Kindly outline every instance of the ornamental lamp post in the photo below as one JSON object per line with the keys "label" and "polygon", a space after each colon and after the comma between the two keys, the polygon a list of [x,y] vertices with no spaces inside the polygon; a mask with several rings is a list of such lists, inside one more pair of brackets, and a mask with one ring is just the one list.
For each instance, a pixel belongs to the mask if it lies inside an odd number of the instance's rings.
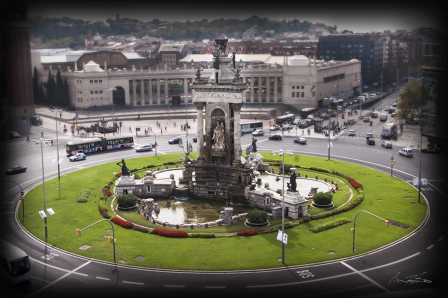
{"label": "ornamental lamp post", "polygon": [[[282,173],[283,177],[282,190],[282,239],[283,239],[285,233],[284,232],[284,223],[285,209],[285,205],[284,186],[285,182],[284,159],[284,155],[285,153],[291,156],[293,156],[293,152],[289,150],[287,151],[283,151],[283,149],[279,149],[281,150],[271,152],[273,155],[280,154],[278,155],[282,156],[282,166],[283,168]],[[284,249],[284,242],[282,241],[282,263],[285,264]]]}
{"label": "ornamental lamp post", "polygon": [[[112,94],[112,98],[111,96],[112,100],[113,114],[112,118],[113,122],[113,136],[115,133],[115,126],[114,119],[115,121],[114,112],[114,105],[115,105],[113,101],[113,92]],[[108,89],[109,93],[111,91],[115,91],[118,89],[116,88],[110,88]]]}

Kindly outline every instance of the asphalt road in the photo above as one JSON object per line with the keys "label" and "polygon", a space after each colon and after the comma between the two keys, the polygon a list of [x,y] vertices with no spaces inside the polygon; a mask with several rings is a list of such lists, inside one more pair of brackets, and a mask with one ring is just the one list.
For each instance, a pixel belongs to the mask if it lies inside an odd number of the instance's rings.
{"label": "asphalt road", "polygon": [[[160,268],[131,268],[78,257],[45,245],[26,234],[16,222],[14,214],[16,208],[20,190],[13,181],[20,184],[25,192],[42,183],[42,151],[45,179],[57,177],[57,165],[51,162],[57,157],[56,145],[45,145],[28,143],[23,140],[8,141],[2,143],[0,153],[5,159],[0,169],[3,173],[6,168],[18,164],[25,164],[28,168],[27,172],[1,178],[1,237],[24,249],[34,259],[32,277],[29,282],[16,286],[10,286],[0,281],[2,290],[15,297],[121,297],[125,295],[162,295],[168,297],[176,295],[217,296],[277,295],[287,297],[359,297],[377,294],[381,297],[393,297],[404,294],[408,297],[435,297],[435,290],[447,292],[446,282],[447,275],[443,265],[446,260],[447,238],[446,220],[448,181],[444,166],[448,164],[446,155],[434,154],[422,154],[422,177],[428,179],[429,185],[421,190],[430,203],[430,214],[423,227],[408,237],[387,247],[365,255],[326,263],[259,271],[231,272],[195,272],[171,271]],[[390,157],[393,150],[380,147],[379,142],[374,146],[367,145],[364,137],[354,138],[341,135],[332,140],[330,158],[368,166],[390,174]],[[63,161],[60,166],[62,174],[98,164],[145,155],[151,155],[155,152],[136,153],[132,148],[88,155],[86,161],[70,163],[65,155],[64,145],[71,137],[67,135],[59,135],[59,155]],[[264,136],[256,138],[259,151],[269,152],[280,149],[291,149],[297,154],[313,155],[328,158],[327,138],[308,138],[308,145],[293,144],[293,136],[285,136],[282,141],[268,140],[269,132]],[[406,158],[395,153],[394,175],[408,182],[419,175],[420,151],[415,150],[413,158]],[[183,152],[179,145],[167,145],[172,135],[157,136],[158,154]],[[361,134],[374,129],[376,134],[377,125],[371,127],[364,123],[355,128]],[[243,150],[251,143],[252,136],[246,135],[242,137]],[[44,132],[46,138],[54,138],[54,132],[50,130]],[[135,143],[147,143],[149,138],[136,138]],[[29,128],[34,135],[40,134],[39,128]],[[20,130],[20,123],[15,123],[14,127]],[[194,150],[197,144],[193,143]]]}

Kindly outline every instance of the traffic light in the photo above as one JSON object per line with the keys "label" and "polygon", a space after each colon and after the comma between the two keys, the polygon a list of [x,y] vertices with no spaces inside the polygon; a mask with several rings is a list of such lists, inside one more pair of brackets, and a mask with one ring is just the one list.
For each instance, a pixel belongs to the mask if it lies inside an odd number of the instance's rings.
{"label": "traffic light", "polygon": [[389,222],[390,221],[386,220],[385,220],[384,224],[385,222],[385,227],[388,227],[389,226]]}
{"label": "traffic light", "polygon": [[351,228],[350,232],[352,236],[354,233],[354,228]]}
{"label": "traffic light", "polygon": [[391,165],[395,165],[395,160],[393,160],[391,164]]}
{"label": "traffic light", "polygon": [[81,231],[78,229],[76,229],[77,236],[81,236]]}
{"label": "traffic light", "polygon": [[23,199],[23,197],[20,193],[20,197],[19,198],[21,202]]}
{"label": "traffic light", "polygon": [[114,242],[114,238],[111,236],[109,236],[108,241],[109,243],[113,243]]}
{"label": "traffic light", "polygon": [[158,146],[158,143],[156,141],[155,145]]}

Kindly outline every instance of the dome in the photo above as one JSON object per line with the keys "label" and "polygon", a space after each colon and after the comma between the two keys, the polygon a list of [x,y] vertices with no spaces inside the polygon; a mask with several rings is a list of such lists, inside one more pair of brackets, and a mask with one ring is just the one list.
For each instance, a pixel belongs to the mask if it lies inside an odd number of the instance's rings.
{"label": "dome", "polygon": [[308,66],[309,64],[309,60],[306,56],[302,55],[294,55],[294,56],[288,59],[288,66]]}
{"label": "dome", "polygon": [[92,61],[91,61],[86,64],[85,65],[85,72],[102,72],[105,70],[103,70],[98,66],[100,65]]}

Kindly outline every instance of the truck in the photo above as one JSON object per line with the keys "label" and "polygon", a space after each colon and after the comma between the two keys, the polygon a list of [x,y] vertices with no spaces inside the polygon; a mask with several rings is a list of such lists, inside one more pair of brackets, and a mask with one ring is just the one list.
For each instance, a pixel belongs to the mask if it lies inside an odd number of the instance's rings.
{"label": "truck", "polygon": [[369,99],[370,98],[369,93],[363,93],[362,96],[365,96],[365,99]]}
{"label": "truck", "polygon": [[364,96],[358,96],[358,102],[360,102],[365,101],[366,97]]}

